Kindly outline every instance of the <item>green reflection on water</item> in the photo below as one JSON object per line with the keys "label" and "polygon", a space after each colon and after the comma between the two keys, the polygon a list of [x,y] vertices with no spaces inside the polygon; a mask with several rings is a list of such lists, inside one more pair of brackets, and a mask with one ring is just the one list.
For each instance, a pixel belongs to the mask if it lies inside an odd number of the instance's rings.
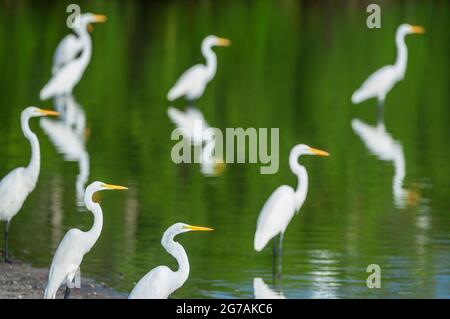
{"label": "green reflection on water", "polygon": [[[191,278],[173,297],[253,297],[253,277],[261,277],[271,285],[271,247],[257,255],[252,248],[257,215],[267,197],[280,183],[295,185],[296,180],[288,168],[287,157],[292,146],[302,142],[327,150],[333,155],[328,159],[302,158],[311,178],[308,197],[299,215],[294,218],[285,235],[283,269],[283,292],[286,297],[448,297],[450,283],[447,248],[450,243],[449,192],[448,105],[449,3],[416,1],[384,3],[382,7],[382,30],[370,30],[365,27],[366,9],[355,2],[251,1],[196,2],[172,1],[150,4],[144,2],[90,1],[80,3],[83,10],[107,14],[108,21],[93,30],[93,59],[75,91],[76,99],[84,108],[90,133],[86,146],[90,159],[90,179],[130,186],[128,193],[101,194],[105,223],[101,238],[83,262],[82,271],[126,293],[146,271],[159,264],[176,265],[159,244],[162,233],[170,225],[178,221],[214,227],[215,233],[182,235],[178,237],[188,252],[191,264]],[[199,48],[202,38],[209,33],[233,39],[232,47],[216,49],[219,70],[198,104],[210,125],[223,129],[227,127],[280,127],[280,171],[274,175],[259,175],[259,164],[229,164],[224,174],[216,179],[202,176],[198,165],[174,165],[170,159],[172,124],[167,117],[166,93],[181,72],[194,63],[203,62]],[[38,101],[38,92],[50,77],[52,51],[65,33],[65,1],[43,4],[29,1],[3,2],[0,12],[0,102],[2,113],[0,120],[0,176],[28,161],[29,147],[20,130],[19,113],[26,105],[53,106],[51,101]],[[49,267],[54,250],[65,232],[71,227],[90,228],[92,216],[77,210],[75,185],[79,165],[62,159],[35,120],[32,124],[41,141],[42,161],[40,181],[11,225],[11,253],[40,267]],[[421,196],[415,204],[402,209],[395,206],[392,192],[393,164],[372,155],[351,127],[352,119],[357,118],[370,125],[376,125],[375,100],[356,106],[350,103],[351,94],[373,70],[395,59],[394,32],[403,21],[423,25],[428,30],[424,36],[408,36],[409,59],[406,77],[387,97],[385,115],[386,131],[403,146],[406,173],[403,186]],[[366,266],[377,262],[383,269],[382,290],[370,290],[365,287]],[[182,108],[186,105],[178,100],[175,105]]]}

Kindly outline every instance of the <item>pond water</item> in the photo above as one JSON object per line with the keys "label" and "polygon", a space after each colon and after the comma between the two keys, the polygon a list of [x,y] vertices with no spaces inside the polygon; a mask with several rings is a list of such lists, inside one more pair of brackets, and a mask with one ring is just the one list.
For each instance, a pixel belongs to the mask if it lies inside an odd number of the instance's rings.
{"label": "pond water", "polygon": [[[356,2],[276,1],[164,1],[153,3],[126,1],[80,1],[82,10],[105,14],[109,21],[94,26],[92,60],[73,95],[73,125],[69,127],[33,118],[31,126],[39,138],[43,155],[38,185],[11,224],[10,245],[12,257],[39,267],[49,267],[53,253],[66,230],[75,227],[86,230],[92,225],[92,216],[80,206],[80,195],[85,184],[95,180],[129,186],[128,192],[104,192],[100,195],[105,224],[100,239],[83,261],[81,272],[126,293],[148,270],[163,263],[175,269],[176,261],[161,248],[160,240],[165,228],[178,221],[215,228],[215,232],[182,234],[177,238],[188,252],[191,268],[189,280],[171,296],[177,298],[250,298],[270,292],[289,298],[402,298],[450,298],[450,186],[449,109],[450,3],[443,1],[383,2],[381,30],[366,28],[367,9]],[[54,109],[54,101],[39,101],[39,91],[49,79],[53,50],[68,30],[65,25],[67,3],[3,2],[0,9],[0,176],[29,161],[29,144],[21,133],[19,117],[22,109],[30,104]],[[174,164],[170,156],[174,142],[169,138],[174,127],[167,115],[167,107],[186,108],[182,99],[170,104],[165,96],[179,75],[190,65],[204,62],[199,49],[202,38],[210,33],[232,39],[231,47],[216,48],[219,69],[196,106],[211,126],[219,128],[280,128],[280,170],[274,175],[260,175],[260,164],[228,164],[220,176],[204,176],[198,164]],[[284,235],[282,280],[275,282],[272,277],[272,246],[257,254],[253,249],[253,238],[260,209],[273,190],[281,184],[296,185],[297,181],[288,166],[289,150],[299,142],[330,151],[329,158],[301,157],[310,175],[308,196],[299,214],[295,216]],[[353,106],[349,97],[372,71],[396,59],[394,37],[397,26],[404,22],[425,26],[426,34],[408,36],[409,61],[405,79],[388,94],[383,118],[378,119],[375,99]],[[368,264],[379,264],[382,274],[382,289],[367,289]]]}

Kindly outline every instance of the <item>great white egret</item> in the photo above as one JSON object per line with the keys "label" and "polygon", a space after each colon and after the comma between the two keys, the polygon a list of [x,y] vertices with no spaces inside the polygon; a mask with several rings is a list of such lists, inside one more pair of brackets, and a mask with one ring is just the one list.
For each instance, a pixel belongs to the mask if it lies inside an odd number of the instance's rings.
{"label": "great white egret", "polygon": [[190,101],[198,99],[203,93],[209,81],[211,81],[216,72],[217,64],[217,59],[216,55],[212,49],[213,46],[229,46],[232,41],[212,35],[208,35],[202,42],[201,49],[202,53],[206,60],[206,65],[198,64],[193,66],[183,73],[177,81],[175,85],[171,88],[167,95],[167,100],[172,101],[184,95]]}
{"label": "great white egret", "polygon": [[225,164],[222,158],[216,154],[216,140],[213,129],[209,125],[205,119],[201,111],[192,107],[188,107],[185,112],[179,110],[173,107],[169,107],[167,111],[168,116],[181,132],[186,141],[196,147],[201,145],[202,151],[199,155],[200,158],[195,161],[201,163],[201,171],[204,175],[211,176],[216,176],[221,174],[225,168]]}
{"label": "great white egret", "polygon": [[94,216],[94,220],[92,228],[86,232],[75,228],[69,230],[61,241],[54,255],[51,265],[48,277],[48,282],[45,290],[44,299],[54,299],[58,289],[66,283],[66,288],[64,298],[67,299],[70,294],[70,289],[67,284],[73,281],[85,254],[89,252],[98,239],[101,233],[103,225],[103,213],[100,205],[92,200],[95,192],[106,190],[124,190],[128,188],[121,186],[108,184],[98,181],[92,183],[86,188],[84,200],[87,209],[92,212]]}
{"label": "great white egret", "polygon": [[367,99],[376,97],[380,106],[384,104],[387,93],[392,89],[395,84],[403,79],[406,71],[408,54],[407,47],[405,43],[405,38],[407,34],[423,33],[425,32],[424,28],[420,26],[414,26],[407,24],[403,24],[398,27],[395,38],[397,49],[397,56],[395,64],[385,66],[373,73],[351,97],[352,103],[357,104]]}
{"label": "great white egret", "polygon": [[306,198],[308,187],[308,175],[305,167],[298,163],[298,158],[303,155],[308,155],[329,156],[328,152],[316,149],[303,144],[298,144],[291,150],[289,158],[289,165],[291,170],[298,178],[298,185],[295,191],[291,186],[285,185],[279,186],[271,195],[264,205],[259,215],[254,240],[254,249],[258,252],[262,250],[271,239],[280,234],[279,245],[279,250],[280,254],[284,232],[294,215],[302,206]]}
{"label": "great white egret", "polygon": [[[50,80],[43,88],[40,92],[40,100],[46,100],[52,97],[71,94],[74,88],[80,80],[90,60],[92,52],[92,43],[87,28],[90,23],[106,22],[106,16],[89,13],[81,15],[77,16],[74,22],[76,26],[74,30],[78,33],[79,37],[78,41],[81,43],[82,49],[81,55],[77,58],[66,62],[63,66],[61,66],[55,70]],[[71,50],[68,47],[67,50]]]}
{"label": "great white egret", "polygon": [[34,117],[49,116],[55,116],[59,114],[54,111],[46,110],[31,106],[23,110],[21,114],[21,127],[24,135],[30,143],[31,147],[31,158],[27,167],[20,167],[13,170],[0,181],[0,220],[5,221],[4,235],[5,240],[4,245],[5,249],[4,254],[4,262],[10,262],[8,254],[8,241],[9,227],[11,220],[20,210],[28,195],[34,190],[40,171],[40,148],[38,138],[31,130],[29,126],[29,120]]}
{"label": "great white egret", "polygon": [[413,204],[417,198],[417,194],[413,191],[407,190],[403,188],[403,183],[406,174],[405,165],[405,158],[403,148],[401,142],[394,139],[386,130],[384,123],[380,122],[375,126],[369,125],[357,119],[353,119],[351,123],[353,130],[361,139],[369,151],[383,161],[392,162],[394,167],[394,176],[392,182],[392,188],[395,206],[399,208],[405,208],[409,204]]}
{"label": "great white egret", "polygon": [[188,257],[182,245],[173,240],[175,236],[182,233],[192,231],[212,231],[213,229],[205,227],[193,226],[182,223],[176,223],[168,228],[163,235],[161,242],[161,244],[166,250],[170,254],[177,260],[179,267],[177,271],[173,271],[166,266],[159,266],[153,269],[142,278],[136,285],[128,297],[131,299],[167,299],[169,295],[182,286],[188,278],[190,269],[189,264]]}

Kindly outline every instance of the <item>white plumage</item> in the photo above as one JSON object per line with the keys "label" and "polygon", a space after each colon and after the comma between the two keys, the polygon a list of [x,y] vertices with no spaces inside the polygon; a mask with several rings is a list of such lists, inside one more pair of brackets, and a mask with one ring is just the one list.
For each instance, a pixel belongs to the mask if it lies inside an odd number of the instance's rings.
{"label": "white plumage", "polygon": [[193,66],[183,73],[177,81],[175,85],[171,88],[167,95],[167,100],[172,101],[182,96],[185,96],[187,100],[195,100],[202,96],[207,84],[215,76],[217,65],[217,58],[215,54],[212,50],[212,46],[227,46],[231,44],[230,40],[210,35],[203,40],[201,47],[202,53],[206,60],[206,65],[198,64]]}
{"label": "white plumage", "polygon": [[37,117],[49,115],[56,115],[59,113],[52,111],[44,110],[31,106],[22,111],[21,116],[21,126],[24,136],[29,140],[31,147],[31,158],[28,167],[20,167],[13,170],[0,181],[0,220],[5,221],[5,254],[4,259],[8,262],[8,231],[11,220],[20,210],[29,194],[34,190],[40,171],[40,150],[38,138],[31,130],[29,126],[29,119],[33,117]]}
{"label": "white plumage", "polygon": [[167,251],[170,254],[177,260],[179,267],[177,271],[172,270],[166,266],[159,266],[153,269],[142,278],[139,281],[129,295],[129,299],[166,299],[176,290],[181,287],[188,278],[190,269],[187,255],[183,247],[179,243],[174,241],[174,237],[179,234],[190,231],[210,231],[213,229],[209,228],[189,225],[182,223],[176,223],[168,228],[162,237],[161,244]]}
{"label": "white plumage", "polygon": [[[92,228],[85,232],[75,228],[68,231],[61,241],[54,255],[49,273],[48,281],[44,295],[44,299],[55,299],[58,288],[72,281],[83,259],[84,255],[90,251],[98,239],[101,233],[103,225],[103,215],[102,210],[99,204],[93,201],[92,197],[95,192],[105,190],[122,190],[127,189],[126,187],[108,184],[96,181],[90,184],[86,189],[84,198],[87,209],[93,213],[94,217],[94,222]],[[65,298],[68,298],[70,290],[67,286]]]}
{"label": "white plumage", "polygon": [[254,249],[259,252],[264,248],[271,239],[280,234],[282,236],[291,220],[295,214],[300,208],[305,200],[308,188],[308,175],[304,166],[298,164],[298,158],[302,155],[310,155],[329,156],[327,152],[315,149],[303,144],[298,144],[291,150],[289,158],[289,164],[292,171],[298,178],[298,186],[296,190],[287,185],[282,185],[275,190],[263,206],[257,221],[256,230],[254,240]]}
{"label": "white plumage", "polygon": [[406,71],[408,53],[406,44],[405,43],[405,36],[414,33],[423,33],[424,29],[419,26],[412,26],[407,24],[403,24],[398,27],[396,34],[397,58],[395,64],[382,67],[371,75],[362,85],[359,89],[355,91],[351,98],[353,104],[357,104],[367,99],[376,97],[380,105],[384,103],[387,93],[392,89],[395,84],[403,79]]}

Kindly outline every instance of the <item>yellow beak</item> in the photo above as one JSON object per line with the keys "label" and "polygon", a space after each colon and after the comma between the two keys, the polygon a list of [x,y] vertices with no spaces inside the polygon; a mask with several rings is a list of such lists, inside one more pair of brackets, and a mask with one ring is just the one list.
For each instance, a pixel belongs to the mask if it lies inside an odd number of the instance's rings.
{"label": "yellow beak", "polygon": [[58,112],[50,110],[43,109],[39,109],[39,112],[46,116],[58,116],[59,114]]}
{"label": "yellow beak", "polygon": [[217,44],[220,46],[227,46],[231,45],[231,40],[224,38],[218,38]]}
{"label": "yellow beak", "polygon": [[184,226],[188,229],[192,231],[213,231],[214,229],[206,227],[196,226],[186,225],[188,226]]}
{"label": "yellow beak", "polygon": [[411,26],[411,30],[413,33],[417,33],[422,34],[420,33],[425,33],[425,31],[424,27],[420,26]]}
{"label": "yellow beak", "polygon": [[107,184],[103,184],[102,186],[109,189],[116,190],[125,190],[129,188],[126,187],[117,185]]}
{"label": "yellow beak", "polygon": [[328,152],[321,150],[313,148],[310,147],[310,151],[315,155],[320,156],[329,156],[330,154]]}
{"label": "yellow beak", "polygon": [[97,14],[93,17],[95,18],[95,22],[99,23],[104,22],[108,21],[107,20],[107,17],[105,15],[101,15]]}

